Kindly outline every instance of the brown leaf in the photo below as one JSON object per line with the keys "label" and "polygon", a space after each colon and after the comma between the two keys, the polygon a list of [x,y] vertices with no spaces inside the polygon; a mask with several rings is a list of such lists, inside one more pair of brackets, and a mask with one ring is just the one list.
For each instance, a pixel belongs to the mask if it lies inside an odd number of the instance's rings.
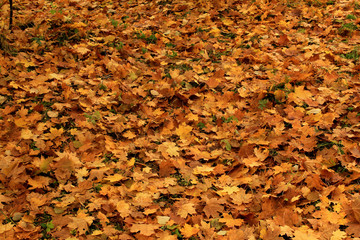
{"label": "brown leaf", "polygon": [[221,204],[223,202],[221,201],[220,201],[216,198],[211,198],[210,200],[206,201],[206,204],[203,210],[208,218],[211,217],[215,218],[219,216],[219,213],[223,212],[224,208]]}

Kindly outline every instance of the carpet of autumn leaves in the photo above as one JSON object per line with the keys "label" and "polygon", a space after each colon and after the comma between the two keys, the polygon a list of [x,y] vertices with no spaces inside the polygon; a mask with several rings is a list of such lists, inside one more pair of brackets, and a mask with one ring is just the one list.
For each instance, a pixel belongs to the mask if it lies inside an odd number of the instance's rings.
{"label": "carpet of autumn leaves", "polygon": [[343,0],[269,1],[141,0],[119,1],[59,0],[14,1],[14,25],[12,33],[7,29],[9,6],[6,1],[0,9],[1,44],[0,67],[0,239],[198,239],[292,239],[299,240],[328,239],[335,240],[360,238],[360,144],[360,82],[359,78],[360,28],[360,2]]}

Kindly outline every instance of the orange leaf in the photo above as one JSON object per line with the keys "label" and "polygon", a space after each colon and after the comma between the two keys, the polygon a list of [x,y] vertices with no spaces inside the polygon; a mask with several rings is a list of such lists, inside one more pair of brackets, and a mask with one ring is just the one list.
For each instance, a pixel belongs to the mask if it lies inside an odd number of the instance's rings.
{"label": "orange leaf", "polygon": [[83,211],[80,210],[77,215],[76,217],[69,217],[73,220],[68,225],[69,228],[73,229],[77,229],[80,235],[86,234],[84,233],[89,230],[88,229],[88,228],[92,223],[95,218],[91,216],[90,216]]}
{"label": "orange leaf", "polygon": [[119,212],[121,217],[125,218],[125,217],[129,216],[130,212],[131,214],[130,205],[123,200],[119,200],[118,202],[117,200],[116,207],[117,211]]}
{"label": "orange leaf", "polygon": [[135,233],[140,231],[140,235],[141,234],[145,236],[150,236],[154,234],[155,234],[155,230],[159,228],[159,225],[151,224],[133,224],[130,229],[131,232]]}
{"label": "orange leaf", "polygon": [[181,140],[188,140],[191,136],[191,131],[192,133],[193,128],[185,123],[182,123],[175,131],[175,133],[179,136]]}
{"label": "orange leaf", "polygon": [[185,203],[187,204],[183,204],[179,210],[178,209],[177,214],[183,218],[185,218],[190,214],[196,214],[196,211],[194,206],[196,206],[192,203]]}
{"label": "orange leaf", "polygon": [[185,223],[184,227],[180,228],[181,232],[184,236],[185,238],[189,238],[194,235],[198,233],[200,230],[198,225],[196,223],[195,227],[194,227],[190,225]]}

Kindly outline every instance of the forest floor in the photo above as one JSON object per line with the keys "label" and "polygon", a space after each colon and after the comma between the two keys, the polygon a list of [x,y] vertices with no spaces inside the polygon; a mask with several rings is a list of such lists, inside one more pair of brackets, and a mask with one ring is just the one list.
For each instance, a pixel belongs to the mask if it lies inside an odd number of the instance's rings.
{"label": "forest floor", "polygon": [[8,29],[9,4],[5,2],[0,9],[0,53],[0,239],[156,239],[169,240],[250,239],[339,240],[360,238],[360,124],[360,63],[360,2],[337,0],[222,1],[162,0],[153,1],[26,0],[14,2],[14,21],[12,33]]}

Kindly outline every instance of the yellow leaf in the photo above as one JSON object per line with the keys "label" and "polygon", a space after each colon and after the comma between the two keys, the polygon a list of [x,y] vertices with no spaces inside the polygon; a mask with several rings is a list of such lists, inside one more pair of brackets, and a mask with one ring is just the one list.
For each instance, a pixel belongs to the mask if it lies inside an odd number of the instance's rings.
{"label": "yellow leaf", "polygon": [[60,80],[64,78],[65,76],[62,74],[52,73],[48,75],[49,79],[55,79]]}
{"label": "yellow leaf", "polygon": [[165,155],[166,155],[166,153],[170,155],[171,156],[179,156],[179,152],[178,154],[179,149],[176,145],[176,143],[172,142],[166,142],[164,143],[159,146],[159,150]]}
{"label": "yellow leaf", "polygon": [[235,24],[234,23],[232,20],[228,19],[224,19],[223,21],[222,19],[223,24],[227,26],[231,26]]}
{"label": "yellow leaf", "polygon": [[105,43],[113,42],[115,40],[116,36],[114,35],[110,35],[105,37],[104,38]]}
{"label": "yellow leaf", "polygon": [[26,139],[32,139],[34,135],[30,129],[22,129],[21,134],[21,138]]}
{"label": "yellow leaf", "polygon": [[117,182],[122,180],[126,178],[122,175],[120,174],[115,174],[113,175],[108,176],[105,178],[104,179],[109,181],[112,182]]}
{"label": "yellow leaf", "polygon": [[15,125],[19,127],[23,127],[26,126],[27,122],[22,118],[18,118],[20,119],[15,119],[14,121]]}
{"label": "yellow leaf", "polygon": [[227,194],[230,195],[234,193],[239,191],[239,188],[236,186],[226,186],[223,188],[224,189],[216,192],[221,196],[223,196]]}
{"label": "yellow leaf", "polygon": [[76,28],[80,28],[88,26],[83,22],[79,21],[74,23],[73,23],[68,27],[71,27],[75,29]]}
{"label": "yellow leaf", "polygon": [[209,174],[214,170],[214,167],[210,167],[205,165],[203,166],[197,166],[193,171],[194,174],[208,175]]}
{"label": "yellow leaf", "polygon": [[330,239],[331,240],[341,240],[345,238],[346,238],[347,234],[345,232],[338,229],[339,230],[334,231]]}
{"label": "yellow leaf", "polygon": [[136,137],[136,136],[132,131],[128,131],[124,133],[123,136],[129,139],[132,139]]}
{"label": "yellow leaf", "polygon": [[293,240],[318,240],[319,238],[312,233],[311,230],[308,230],[308,232],[304,232],[300,230],[295,230]]}
{"label": "yellow leaf", "polygon": [[131,158],[129,162],[127,164],[129,167],[134,166],[135,162],[135,158]]}
{"label": "yellow leaf", "polygon": [[90,235],[97,236],[103,234],[103,231],[97,230],[93,231],[94,232]]}
{"label": "yellow leaf", "polygon": [[168,216],[157,216],[157,220],[158,224],[165,225],[170,219],[170,217]]}
{"label": "yellow leaf", "polygon": [[175,133],[179,136],[181,140],[186,140],[190,138],[191,136],[191,132],[193,128],[190,126],[184,123],[182,123],[175,131]]}

